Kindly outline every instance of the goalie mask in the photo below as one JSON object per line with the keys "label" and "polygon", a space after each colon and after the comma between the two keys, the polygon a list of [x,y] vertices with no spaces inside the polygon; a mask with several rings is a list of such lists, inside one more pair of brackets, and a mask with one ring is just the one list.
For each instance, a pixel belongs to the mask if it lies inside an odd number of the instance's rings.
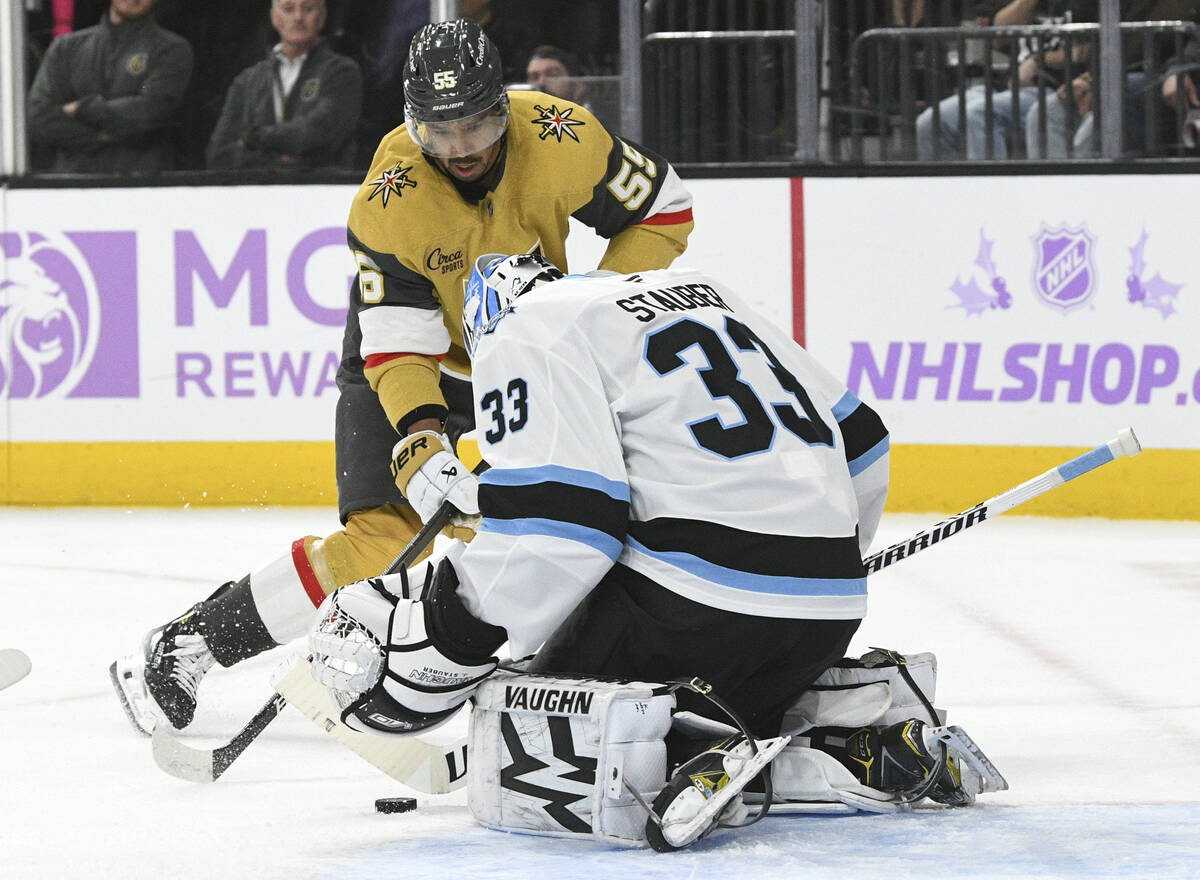
{"label": "goalie mask", "polygon": [[500,254],[487,254],[476,259],[467,285],[462,313],[464,346],[469,356],[473,357],[480,338],[491,330],[500,317],[509,310],[516,299],[540,284],[552,282],[565,277],[559,269],[539,254],[522,254],[507,256]]}
{"label": "goalie mask", "polygon": [[475,21],[461,19],[426,25],[413,39],[404,75],[405,119],[410,136],[426,154],[440,158],[462,157],[484,151],[502,137],[507,127],[509,112],[508,98],[503,84],[501,60],[497,50]]}

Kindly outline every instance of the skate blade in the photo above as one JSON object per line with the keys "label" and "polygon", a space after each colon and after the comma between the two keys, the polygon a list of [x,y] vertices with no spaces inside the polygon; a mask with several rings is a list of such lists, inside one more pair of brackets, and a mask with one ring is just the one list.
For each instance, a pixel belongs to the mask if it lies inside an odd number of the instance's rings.
{"label": "skate blade", "polygon": [[979,779],[979,793],[1007,790],[1009,786],[1004,777],[965,731],[961,727],[953,726],[934,728],[928,732],[935,735],[938,741],[943,743],[961,762],[972,770]]}
{"label": "skate blade", "polygon": [[[114,661],[109,668],[109,676],[121,706],[131,725],[138,734],[150,737],[158,721],[158,716],[149,706],[150,699],[143,685],[130,668],[119,668],[121,661]],[[135,692],[140,688],[141,694]]]}
{"label": "skate blade", "polygon": [[680,821],[661,820],[660,829],[664,840],[673,847],[680,848],[685,847],[706,835],[714,829],[729,802],[741,793],[745,787],[791,740],[790,735],[757,741],[759,751],[744,758],[741,765],[722,789],[707,799],[701,810],[688,819]]}

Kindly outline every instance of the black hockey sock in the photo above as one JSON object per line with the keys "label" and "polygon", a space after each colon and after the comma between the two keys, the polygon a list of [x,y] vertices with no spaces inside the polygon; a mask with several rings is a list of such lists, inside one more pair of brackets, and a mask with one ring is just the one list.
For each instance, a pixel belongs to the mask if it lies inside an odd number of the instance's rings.
{"label": "black hockey sock", "polygon": [[220,666],[228,667],[279,645],[271,636],[255,604],[250,585],[250,575],[238,581],[226,583],[201,604],[197,629]]}

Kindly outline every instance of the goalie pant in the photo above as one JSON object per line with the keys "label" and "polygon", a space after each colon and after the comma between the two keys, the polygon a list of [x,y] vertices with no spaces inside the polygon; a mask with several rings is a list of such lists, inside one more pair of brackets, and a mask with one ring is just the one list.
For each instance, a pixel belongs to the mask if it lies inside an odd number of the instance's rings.
{"label": "goalie pant", "polygon": [[[534,657],[528,671],[543,674],[580,674],[631,680],[669,680],[699,678],[710,685],[744,721],[757,738],[778,734],[785,713],[826,669],[841,660],[861,620],[812,620],[745,615],[691,601],[621,564],[614,565]],[[697,694],[682,691],[678,696],[680,709],[710,715],[712,706]],[[690,756],[695,744],[673,735],[667,739],[674,759]]]}

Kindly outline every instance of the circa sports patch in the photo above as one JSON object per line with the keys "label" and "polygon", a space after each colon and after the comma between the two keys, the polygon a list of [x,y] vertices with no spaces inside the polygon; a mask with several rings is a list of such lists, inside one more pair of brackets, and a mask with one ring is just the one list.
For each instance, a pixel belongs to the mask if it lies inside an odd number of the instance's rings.
{"label": "circa sports patch", "polygon": [[573,129],[587,124],[583,121],[571,118],[575,108],[571,107],[560,110],[555,103],[547,107],[535,105],[534,109],[541,115],[530,121],[535,125],[542,125],[542,130],[538,136],[542,141],[552,134],[561,144],[564,134],[568,135],[573,141],[580,142],[580,138]]}
{"label": "circa sports patch", "polygon": [[399,198],[402,194],[402,189],[408,187],[415,188],[418,183],[407,176],[415,166],[402,167],[402,163],[398,162],[393,168],[383,171],[379,177],[374,180],[369,181],[367,185],[374,187],[367,200],[371,201],[377,196],[381,196],[382,205],[386,208],[390,197],[393,193]]}

